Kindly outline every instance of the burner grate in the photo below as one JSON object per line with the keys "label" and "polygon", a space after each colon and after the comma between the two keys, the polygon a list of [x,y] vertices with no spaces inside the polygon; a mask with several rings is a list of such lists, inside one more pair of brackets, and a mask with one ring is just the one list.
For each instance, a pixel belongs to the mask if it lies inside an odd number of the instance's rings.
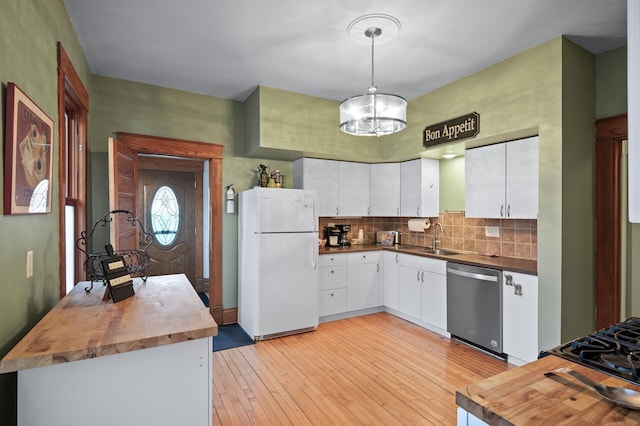
{"label": "burner grate", "polygon": [[640,318],[633,317],[604,329],[599,330],[591,334],[564,344],[552,349],[546,352],[597,369],[638,384],[640,380]]}

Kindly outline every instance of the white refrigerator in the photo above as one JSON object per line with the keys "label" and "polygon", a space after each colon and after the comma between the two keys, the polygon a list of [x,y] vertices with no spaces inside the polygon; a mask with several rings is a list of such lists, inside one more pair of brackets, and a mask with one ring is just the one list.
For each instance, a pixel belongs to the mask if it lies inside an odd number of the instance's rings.
{"label": "white refrigerator", "polygon": [[319,318],[318,224],[315,191],[307,190],[256,187],[239,193],[238,204],[239,219],[238,228],[238,318],[240,326],[255,340],[259,340],[313,330],[317,327]]}

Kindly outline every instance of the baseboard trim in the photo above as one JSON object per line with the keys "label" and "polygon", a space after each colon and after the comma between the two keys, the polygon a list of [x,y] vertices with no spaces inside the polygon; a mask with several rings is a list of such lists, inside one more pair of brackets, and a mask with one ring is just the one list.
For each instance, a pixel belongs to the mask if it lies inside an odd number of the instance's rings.
{"label": "baseboard trim", "polygon": [[222,309],[222,325],[233,324],[238,322],[238,311],[237,307],[235,308]]}

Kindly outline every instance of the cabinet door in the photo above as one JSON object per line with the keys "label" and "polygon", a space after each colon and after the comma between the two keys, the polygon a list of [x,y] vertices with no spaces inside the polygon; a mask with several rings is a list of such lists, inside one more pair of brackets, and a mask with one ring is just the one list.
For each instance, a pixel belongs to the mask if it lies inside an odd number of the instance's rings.
{"label": "cabinet door", "polygon": [[384,263],[383,272],[383,305],[394,310],[398,310],[398,299],[399,295],[398,280],[399,265],[398,264],[398,253],[394,253],[389,251],[384,251],[383,254]]}
{"label": "cabinet door", "polygon": [[401,216],[417,217],[421,215],[420,209],[421,199],[421,168],[419,160],[401,162]]}
{"label": "cabinet door", "polygon": [[347,310],[349,311],[381,306],[381,299],[380,295],[381,291],[380,285],[381,279],[380,262],[375,263],[349,264],[347,271]]}
{"label": "cabinet door", "polygon": [[399,287],[398,292],[398,310],[404,314],[405,314],[416,319],[421,319],[421,290],[420,269],[400,265],[398,269],[399,271],[398,275],[399,279],[398,284]]}
{"label": "cabinet door", "polygon": [[437,217],[439,214],[439,164],[438,160],[422,158],[401,163],[400,167],[401,179],[401,199],[400,204],[401,212],[401,216],[418,217]]}
{"label": "cabinet door", "polygon": [[400,216],[400,163],[379,163],[377,164],[371,164],[370,175],[371,216]]}
{"label": "cabinet door", "polygon": [[370,165],[365,163],[347,162],[339,162],[340,169],[339,176],[339,216],[365,216],[369,215],[370,209]]}
{"label": "cabinet door", "polygon": [[505,216],[505,143],[493,145],[470,149],[465,151],[465,216],[475,218],[500,218]]}
{"label": "cabinet door", "polygon": [[538,175],[539,171],[538,162],[538,136],[514,141],[506,143],[506,217],[516,219],[533,219],[537,218],[538,208]]}
{"label": "cabinet door", "polygon": [[307,158],[302,158],[294,161],[294,187],[300,189],[308,189],[317,191],[317,196],[318,216],[337,216],[339,213],[339,179],[340,173],[338,161]]}
{"label": "cabinet door", "polygon": [[446,276],[427,271],[421,270],[422,294],[421,319],[425,322],[446,331],[447,326],[446,293]]}
{"label": "cabinet door", "polygon": [[503,271],[503,352],[526,362],[536,361],[538,354],[538,280],[536,276],[512,272]]}
{"label": "cabinet door", "polygon": [[320,300],[319,301],[319,317],[343,313],[346,311],[346,288],[335,288],[337,289],[321,290],[319,293]]}

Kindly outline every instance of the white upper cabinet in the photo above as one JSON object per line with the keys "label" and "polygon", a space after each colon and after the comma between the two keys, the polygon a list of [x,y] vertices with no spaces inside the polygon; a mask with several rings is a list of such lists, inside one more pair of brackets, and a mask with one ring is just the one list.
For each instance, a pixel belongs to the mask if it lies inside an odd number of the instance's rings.
{"label": "white upper cabinet", "polygon": [[370,165],[365,163],[347,162],[339,162],[339,216],[367,216],[370,212]]}
{"label": "white upper cabinet", "polygon": [[465,152],[465,217],[491,218],[537,219],[538,209],[538,136],[509,142],[470,149]]}
{"label": "white upper cabinet", "polygon": [[401,216],[418,217],[435,217],[439,216],[439,161],[433,159],[421,158],[419,159],[403,162],[400,165],[401,203],[400,201]]}
{"label": "white upper cabinet", "polygon": [[317,202],[318,216],[337,216],[339,213],[339,194],[340,162],[331,160],[325,160],[309,158],[301,158],[294,161],[294,188],[315,190],[317,193]]}
{"label": "white upper cabinet", "polygon": [[400,216],[400,163],[378,163],[370,166],[371,209],[370,216]]}
{"label": "white upper cabinet", "polygon": [[538,137],[532,137],[507,143],[506,180],[506,203],[507,217],[517,219],[533,219],[537,218],[538,212],[538,179],[539,175],[538,144]]}

